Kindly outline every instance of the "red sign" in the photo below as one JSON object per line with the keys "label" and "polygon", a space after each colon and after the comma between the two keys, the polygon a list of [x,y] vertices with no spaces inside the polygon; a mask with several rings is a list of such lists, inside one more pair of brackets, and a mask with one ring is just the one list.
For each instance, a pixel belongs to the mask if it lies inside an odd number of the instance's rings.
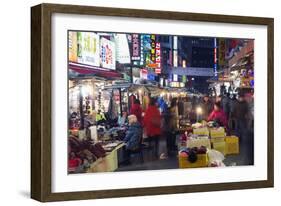
{"label": "red sign", "polygon": [[155,69],[155,73],[158,74],[162,73],[161,72],[161,46],[159,42],[157,42],[155,48],[155,54],[156,58],[155,59],[155,63],[157,64],[157,68]]}

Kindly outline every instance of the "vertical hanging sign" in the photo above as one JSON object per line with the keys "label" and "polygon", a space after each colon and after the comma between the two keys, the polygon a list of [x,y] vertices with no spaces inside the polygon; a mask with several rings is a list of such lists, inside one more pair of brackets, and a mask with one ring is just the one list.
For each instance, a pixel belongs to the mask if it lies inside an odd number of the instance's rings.
{"label": "vertical hanging sign", "polygon": [[157,66],[155,69],[155,73],[158,74],[162,73],[161,72],[161,45],[158,41],[155,45],[155,62]]}
{"label": "vertical hanging sign", "polygon": [[151,62],[152,64],[155,63],[156,55],[156,50],[155,52],[156,47],[155,49],[156,45],[156,41],[155,43],[156,39],[156,38],[154,34],[152,35],[151,36]]}
{"label": "vertical hanging sign", "polygon": [[139,35],[137,34],[132,34],[132,60],[135,61],[139,61],[140,59],[140,42]]}
{"label": "vertical hanging sign", "polygon": [[217,40],[218,39],[214,38],[214,75],[217,76]]}

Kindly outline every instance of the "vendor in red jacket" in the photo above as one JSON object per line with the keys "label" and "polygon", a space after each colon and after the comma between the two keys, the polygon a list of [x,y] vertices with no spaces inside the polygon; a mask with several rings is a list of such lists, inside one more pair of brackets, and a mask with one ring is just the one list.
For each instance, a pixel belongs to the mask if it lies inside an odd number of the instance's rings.
{"label": "vendor in red jacket", "polygon": [[148,136],[148,140],[150,144],[151,147],[153,142],[154,144],[154,156],[157,157],[158,157],[159,138],[160,138],[161,130],[161,117],[160,112],[157,106],[156,105],[156,100],[155,98],[151,98],[149,102],[149,105],[145,113],[143,121],[145,131],[147,136]]}
{"label": "vendor in red jacket", "polygon": [[219,123],[220,125],[226,127],[224,128],[228,128],[228,123],[226,115],[222,109],[221,106],[220,102],[216,102],[214,105],[214,109],[213,110],[209,116],[207,120],[210,121],[215,121]]}
{"label": "vendor in red jacket", "polygon": [[133,115],[135,115],[137,118],[138,122],[142,125],[142,109],[140,105],[140,101],[139,99],[135,99],[133,104],[130,110],[130,114]]}

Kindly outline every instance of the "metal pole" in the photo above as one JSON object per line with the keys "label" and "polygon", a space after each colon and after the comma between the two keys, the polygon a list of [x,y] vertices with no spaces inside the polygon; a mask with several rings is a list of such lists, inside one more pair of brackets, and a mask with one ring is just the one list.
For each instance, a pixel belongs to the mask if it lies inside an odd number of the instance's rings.
{"label": "metal pole", "polygon": [[82,90],[82,86],[80,83],[79,88],[79,103],[80,119],[80,130],[83,130],[84,128],[84,119],[83,104],[83,99]]}

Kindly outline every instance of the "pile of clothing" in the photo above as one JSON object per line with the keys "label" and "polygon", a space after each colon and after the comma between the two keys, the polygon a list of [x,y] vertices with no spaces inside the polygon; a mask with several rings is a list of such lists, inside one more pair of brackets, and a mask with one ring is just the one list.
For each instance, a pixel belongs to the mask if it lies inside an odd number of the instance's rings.
{"label": "pile of clothing", "polygon": [[69,163],[69,172],[75,173],[79,173],[84,172],[91,166],[89,165],[98,159],[98,158],[105,157],[106,153],[106,152],[100,143],[94,143],[93,141],[89,140],[81,140],[76,137],[72,135],[70,135],[68,139],[68,143]]}

